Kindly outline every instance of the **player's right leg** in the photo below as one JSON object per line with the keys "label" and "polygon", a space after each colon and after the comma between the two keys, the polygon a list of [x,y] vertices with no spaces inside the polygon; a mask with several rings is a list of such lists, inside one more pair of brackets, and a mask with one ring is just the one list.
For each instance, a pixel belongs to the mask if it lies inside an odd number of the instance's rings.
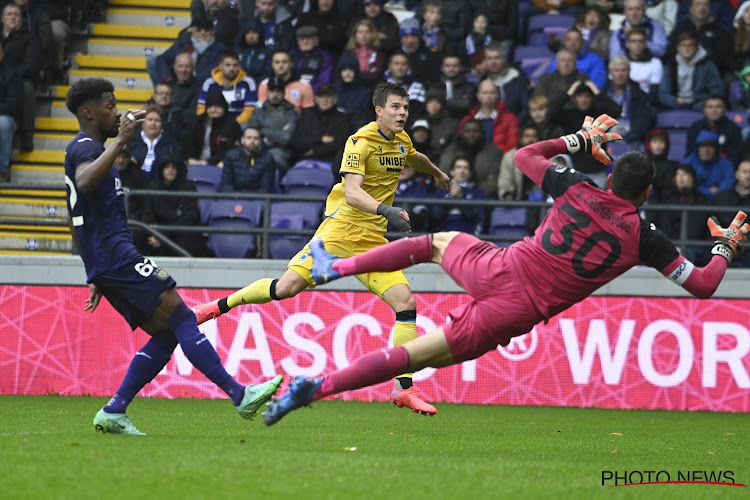
{"label": "player's right leg", "polygon": [[369,353],[355,360],[347,367],[322,378],[296,377],[289,385],[289,390],[281,397],[272,399],[263,415],[266,425],[273,425],[290,412],[300,407],[307,406],[312,402],[337,393],[361,388],[387,381],[406,371],[417,371],[426,367],[442,367],[451,365],[455,363],[442,327],[429,334],[424,335],[401,346],[389,349],[383,349]]}
{"label": "player's right leg", "polygon": [[209,320],[214,319],[238,306],[248,304],[263,304],[275,300],[281,300],[293,297],[308,287],[308,282],[297,272],[290,268],[278,279],[263,278],[225,297],[193,307],[193,309],[199,325]]}
{"label": "player's right leg", "polygon": [[443,253],[452,240],[461,233],[457,232],[442,232],[422,236],[402,238],[353,257],[343,258],[334,257],[326,250],[322,241],[315,238],[310,242],[310,253],[313,257],[312,278],[316,284],[326,283],[345,276],[371,272],[387,272],[400,270],[419,263],[430,262],[441,264]]}

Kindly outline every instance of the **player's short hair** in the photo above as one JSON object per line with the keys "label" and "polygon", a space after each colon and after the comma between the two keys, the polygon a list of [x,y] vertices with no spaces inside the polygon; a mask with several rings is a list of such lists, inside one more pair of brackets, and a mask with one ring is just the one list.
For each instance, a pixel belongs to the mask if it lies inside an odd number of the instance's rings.
{"label": "player's short hair", "polygon": [[407,91],[401,87],[395,84],[387,82],[379,84],[374,90],[372,98],[372,102],[375,107],[384,107],[386,103],[388,96],[393,95],[404,98],[409,98],[409,95]]}
{"label": "player's short hair", "polygon": [[87,102],[101,99],[104,93],[114,93],[114,88],[112,83],[108,80],[96,77],[81,79],[72,85],[66,97],[66,108],[76,116],[82,106]]}
{"label": "player's short hair", "polygon": [[613,192],[620,197],[629,201],[636,200],[648,187],[652,183],[655,172],[654,164],[646,154],[640,151],[630,151],[618,158],[613,168],[610,187]]}
{"label": "player's short hair", "polygon": [[236,51],[229,49],[225,49],[227,50],[222,51],[219,56],[219,61],[220,63],[224,61],[225,59],[230,58],[240,62],[240,58]]}

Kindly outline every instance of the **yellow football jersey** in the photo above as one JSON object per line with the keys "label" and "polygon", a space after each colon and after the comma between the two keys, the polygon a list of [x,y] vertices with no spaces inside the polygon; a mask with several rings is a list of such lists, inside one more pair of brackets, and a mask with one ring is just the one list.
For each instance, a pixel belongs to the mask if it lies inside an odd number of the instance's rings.
{"label": "yellow football jersey", "polygon": [[[376,122],[370,122],[347,139],[340,169],[341,174],[354,174],[364,176],[363,189],[376,200],[391,206],[402,168],[416,158],[417,153],[408,134],[403,131],[396,134],[393,140],[389,140],[379,130]],[[345,198],[345,187],[346,177],[342,175],[342,180],[332,188],[326,202],[326,217],[330,217],[383,233],[387,230],[387,220],[379,215],[367,213],[347,204]]]}

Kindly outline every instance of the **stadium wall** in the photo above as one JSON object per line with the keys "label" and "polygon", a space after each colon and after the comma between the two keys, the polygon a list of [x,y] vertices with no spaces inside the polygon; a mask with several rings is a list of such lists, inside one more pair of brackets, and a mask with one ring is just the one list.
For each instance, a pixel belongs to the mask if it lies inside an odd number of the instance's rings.
{"label": "stadium wall", "polygon": [[[427,399],[437,402],[750,412],[750,293],[747,286],[750,270],[730,270],[713,299],[696,300],[654,271],[646,268],[631,270],[589,298],[508,345],[473,361],[438,371],[425,369],[414,376]],[[56,394],[109,396],[116,389],[133,355],[148,337],[141,331],[133,332],[105,300],[93,316],[82,311],[88,292],[82,265],[78,257],[0,256],[0,394]],[[235,309],[217,321],[210,321],[201,327],[226,364],[228,371],[244,383],[262,381],[275,374],[316,376],[338,369],[363,353],[386,346],[392,337],[393,311],[351,277],[285,301]],[[219,297],[262,277],[278,277],[286,262],[257,260],[163,259],[158,262],[174,276],[189,307]],[[421,334],[445,322],[447,311],[467,301],[467,297],[438,266],[422,264],[406,271],[418,298],[418,328]],[[164,371],[142,393],[154,397],[223,397],[221,393],[191,366],[179,349]],[[390,382],[342,395],[344,399],[387,401],[390,390]]]}

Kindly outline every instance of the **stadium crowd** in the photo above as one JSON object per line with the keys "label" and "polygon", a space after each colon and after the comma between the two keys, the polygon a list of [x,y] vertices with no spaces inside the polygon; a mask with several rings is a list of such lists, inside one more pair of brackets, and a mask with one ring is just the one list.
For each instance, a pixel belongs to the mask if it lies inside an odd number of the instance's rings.
{"label": "stadium crowd", "polygon": [[[370,100],[373,87],[384,80],[408,90],[410,113],[406,128],[416,147],[453,179],[451,190],[437,189],[430,177],[405,167],[395,196],[408,198],[538,200],[546,198],[516,167],[513,156],[519,147],[577,130],[586,115],[608,114],[618,119],[624,145],[609,152],[614,156],[632,148],[646,152],[657,166],[653,192],[643,212],[673,239],[681,238],[681,212],[648,211],[655,204],[693,205],[747,207],[750,190],[750,0],[410,0],[385,2],[378,0],[192,0],[190,24],[162,55],[148,57],[147,67],[154,89],[145,122],[117,163],[126,188],[195,190],[186,176],[189,165],[210,164],[223,167],[219,189],[224,192],[280,193],[280,179],[300,161],[328,162],[336,174],[346,137],[375,118]],[[102,12],[102,1],[2,0],[0,91],[0,183],[9,181],[10,138],[17,131],[21,150],[33,149],[34,84],[45,69],[53,82],[64,77],[66,56],[63,41],[71,23],[80,23],[80,13]],[[479,235],[488,233],[491,213],[472,205],[424,205],[410,207],[416,231],[456,229]],[[201,217],[189,202],[157,206],[147,200],[131,207],[131,215],[149,223],[199,224]],[[603,188],[608,173],[605,166],[583,153],[558,160],[584,173]],[[690,212],[687,239],[709,240],[702,213]],[[691,259],[701,265],[709,247],[695,249]],[[148,241],[144,253],[159,253],[158,242]],[[722,225],[728,225],[734,212],[717,214]],[[529,217],[528,230],[534,230],[539,217]]]}

